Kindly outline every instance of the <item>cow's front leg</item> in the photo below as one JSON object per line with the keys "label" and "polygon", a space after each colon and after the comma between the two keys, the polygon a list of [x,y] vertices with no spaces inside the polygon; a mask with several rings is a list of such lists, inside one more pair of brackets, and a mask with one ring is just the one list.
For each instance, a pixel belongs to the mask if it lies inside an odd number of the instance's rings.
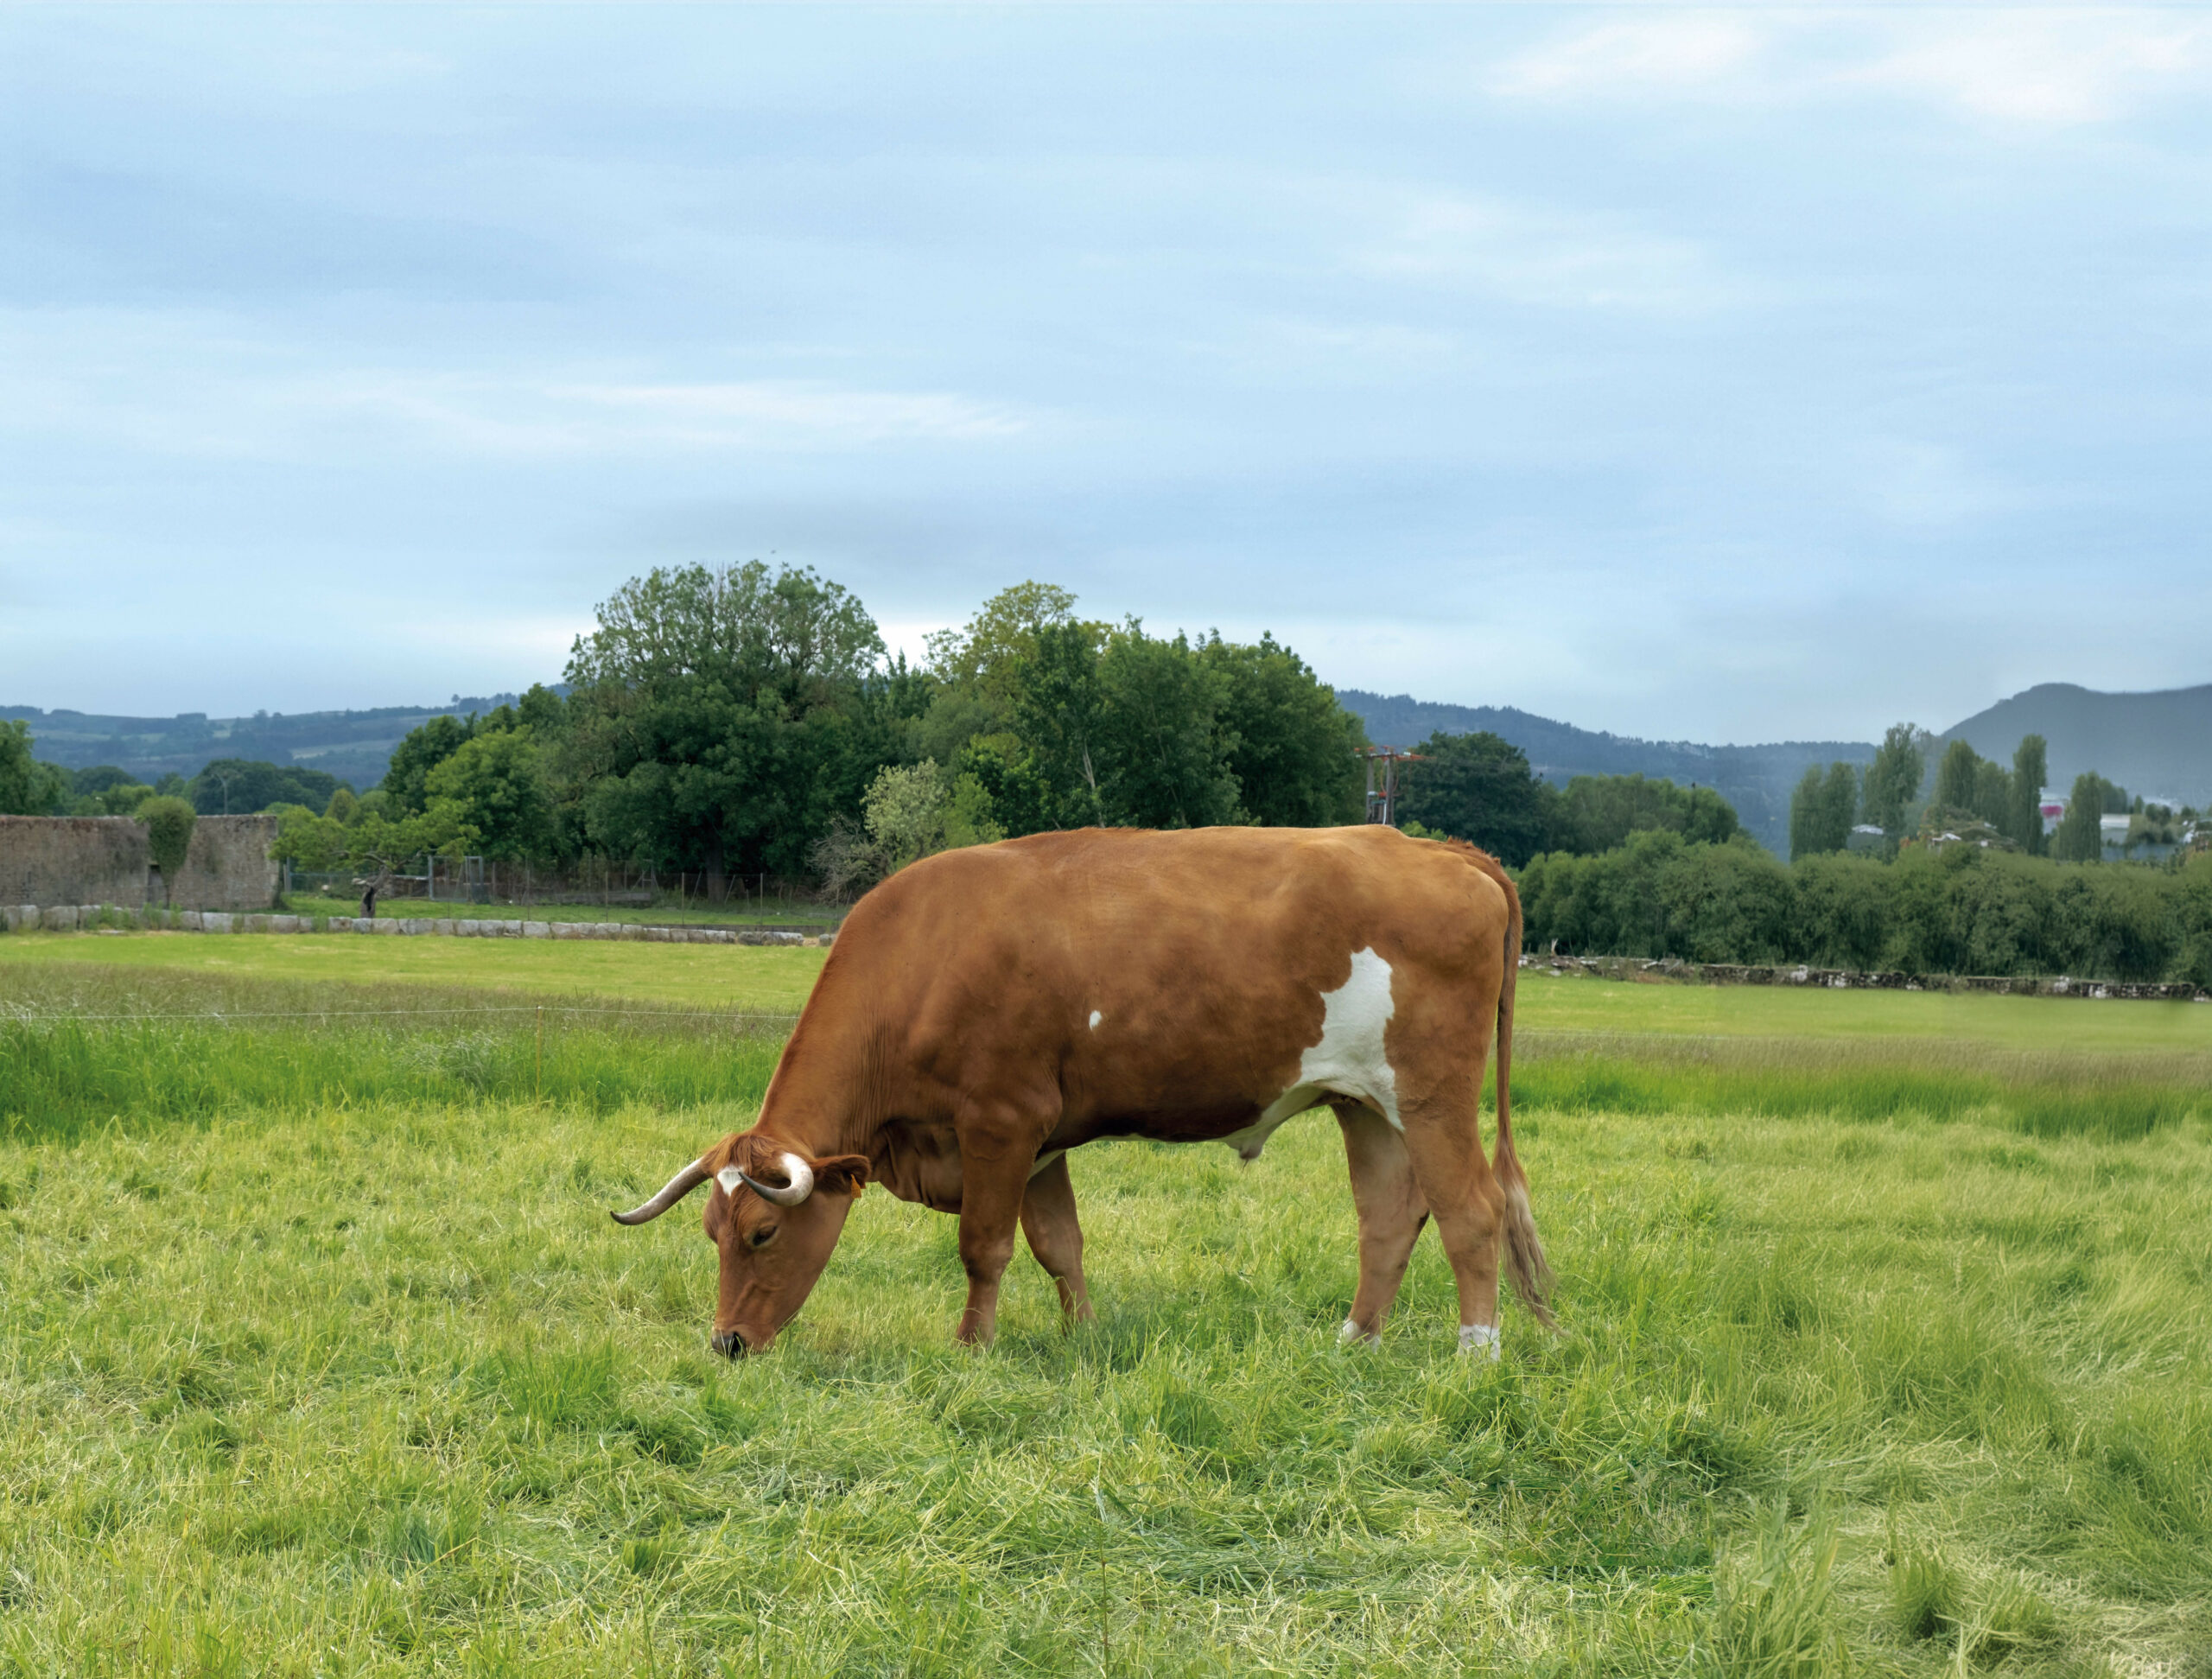
{"label": "cow's front leg", "polygon": [[963,1129],[962,1133],[963,1185],[958,1244],[969,1285],[968,1299],[955,1337],[959,1343],[988,1345],[995,1335],[997,1305],[1003,1273],[1010,1261],[1035,1154],[1035,1148],[1002,1132]]}
{"label": "cow's front leg", "polygon": [[1021,1209],[1021,1226],[1033,1256],[1058,1286],[1065,1320],[1069,1323],[1093,1319],[1082,1267],[1083,1240],[1065,1154],[1062,1153],[1035,1171],[1027,1182]]}

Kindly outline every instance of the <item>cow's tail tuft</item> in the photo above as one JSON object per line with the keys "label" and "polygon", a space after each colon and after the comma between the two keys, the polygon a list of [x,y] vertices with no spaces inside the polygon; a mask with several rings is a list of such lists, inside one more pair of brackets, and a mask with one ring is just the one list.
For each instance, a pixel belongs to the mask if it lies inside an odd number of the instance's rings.
{"label": "cow's tail tuft", "polygon": [[1489,871],[1504,893],[1508,911],[1503,974],[1496,1020],[1497,1136],[1492,1170],[1503,1192],[1505,1204],[1503,1231],[1505,1269],[1516,1294],[1540,1323],[1554,1330],[1557,1326],[1546,1298],[1553,1277],[1533,1220],[1527,1176],[1515,1152],[1510,1127],[1510,1076],[1513,1009],[1522,939],[1522,915],[1515,886],[1501,867],[1494,866]]}

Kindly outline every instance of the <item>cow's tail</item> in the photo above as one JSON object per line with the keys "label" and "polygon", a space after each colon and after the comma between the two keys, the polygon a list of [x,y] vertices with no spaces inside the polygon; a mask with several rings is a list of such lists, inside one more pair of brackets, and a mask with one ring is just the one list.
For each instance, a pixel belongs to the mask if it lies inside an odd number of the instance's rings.
{"label": "cow's tail", "polygon": [[1546,1298],[1552,1277],[1533,1218],[1527,1177],[1513,1147],[1510,1120],[1510,1077],[1513,1011],[1522,941],[1522,916],[1516,889],[1502,867],[1485,856],[1488,872],[1504,893],[1508,913],[1503,953],[1503,975],[1496,1017],[1497,1135],[1492,1171],[1504,1194],[1504,1266],[1515,1290],[1535,1317],[1547,1327],[1557,1327]]}

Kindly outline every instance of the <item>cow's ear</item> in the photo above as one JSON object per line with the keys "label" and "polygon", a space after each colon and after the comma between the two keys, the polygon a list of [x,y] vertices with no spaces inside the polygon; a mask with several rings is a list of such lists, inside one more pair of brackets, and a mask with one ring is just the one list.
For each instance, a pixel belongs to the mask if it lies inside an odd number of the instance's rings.
{"label": "cow's ear", "polygon": [[827,1191],[842,1191],[857,1199],[870,1175],[868,1157],[857,1154],[844,1154],[811,1161],[816,1176],[816,1192],[819,1194]]}

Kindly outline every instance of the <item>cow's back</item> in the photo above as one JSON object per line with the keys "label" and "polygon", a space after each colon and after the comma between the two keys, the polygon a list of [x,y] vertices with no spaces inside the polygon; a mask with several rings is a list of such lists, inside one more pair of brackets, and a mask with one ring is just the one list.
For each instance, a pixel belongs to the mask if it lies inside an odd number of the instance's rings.
{"label": "cow's back", "polygon": [[867,895],[847,919],[813,1005],[868,1010],[874,1046],[911,1119],[954,1119],[963,1103],[1052,1103],[1081,1132],[1129,1130],[1170,1137],[1226,1135],[1295,1081],[1302,1054],[1322,1040],[1328,996],[1348,985],[1357,957],[1381,982],[1402,1018],[1391,1029],[1489,1031],[1483,1002],[1494,1002],[1505,959],[1508,890],[1494,866],[1467,848],[1414,840],[1385,827],[1323,830],[1212,829],[1173,832],[1096,830],[1046,835],[942,854],[912,865]]}

